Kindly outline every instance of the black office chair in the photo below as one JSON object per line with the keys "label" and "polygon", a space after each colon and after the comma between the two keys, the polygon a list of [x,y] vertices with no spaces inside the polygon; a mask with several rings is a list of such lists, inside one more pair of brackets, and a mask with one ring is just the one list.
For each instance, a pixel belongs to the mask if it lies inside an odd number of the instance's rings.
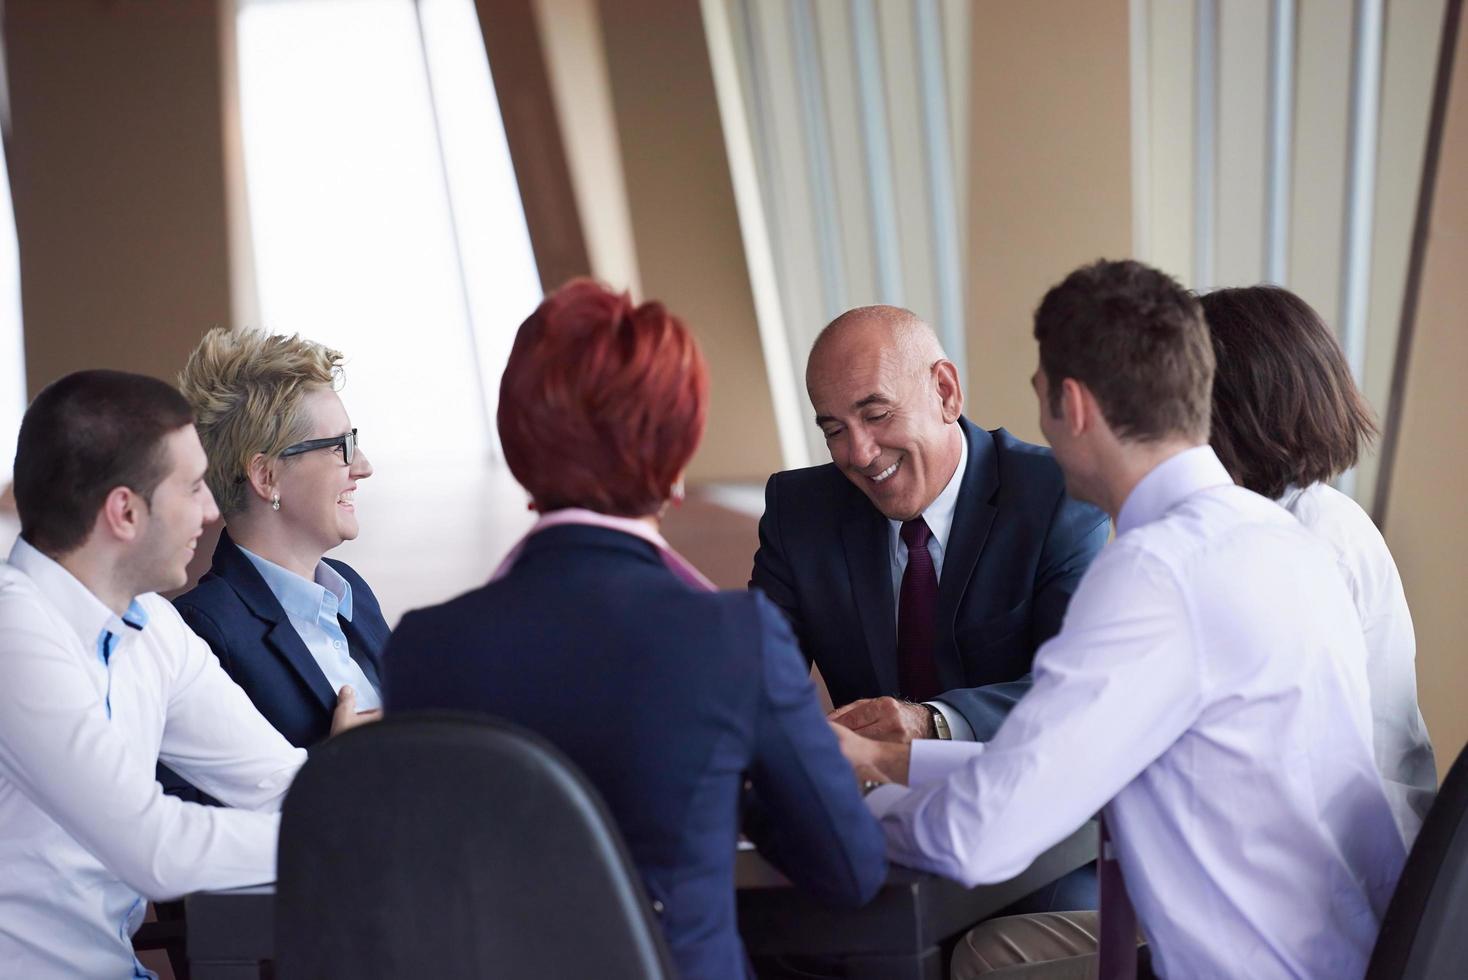
{"label": "black office chair", "polygon": [[664,941],[624,845],[598,795],[565,757],[541,739],[515,727],[476,716],[443,713],[400,716],[350,731],[314,749],[283,803],[276,911],[276,973],[283,980],[345,977],[666,978],[674,976]]}
{"label": "black office chair", "polygon": [[1365,980],[1431,980],[1468,976],[1468,748],[1458,757],[1444,781],[1415,842],[1387,910]]}

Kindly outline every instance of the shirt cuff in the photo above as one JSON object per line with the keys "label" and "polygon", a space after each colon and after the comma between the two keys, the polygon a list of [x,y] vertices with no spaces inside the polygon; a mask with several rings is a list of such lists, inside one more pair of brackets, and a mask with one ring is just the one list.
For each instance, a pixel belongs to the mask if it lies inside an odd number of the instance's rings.
{"label": "shirt cuff", "polygon": [[909,788],[895,783],[888,783],[877,787],[865,795],[864,800],[869,811],[873,816],[879,820],[905,798],[910,792]]}
{"label": "shirt cuff", "polygon": [[922,702],[938,711],[942,715],[948,726],[951,740],[970,742],[976,741],[972,727],[965,717],[951,706],[940,700]]}
{"label": "shirt cuff", "polygon": [[912,789],[945,779],[952,772],[960,768],[983,752],[986,743],[970,741],[964,742],[921,739],[910,743],[909,773],[908,784]]}

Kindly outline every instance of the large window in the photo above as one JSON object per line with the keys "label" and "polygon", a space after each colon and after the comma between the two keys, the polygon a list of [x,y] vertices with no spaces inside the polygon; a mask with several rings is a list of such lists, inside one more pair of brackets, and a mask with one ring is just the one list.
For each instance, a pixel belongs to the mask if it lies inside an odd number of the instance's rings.
{"label": "large window", "polygon": [[240,84],[247,186],[262,326],[274,332],[297,332],[348,353],[345,401],[370,450],[378,457],[462,459],[492,455],[497,384],[515,328],[540,298],[540,286],[472,0],[240,0],[238,28]]}

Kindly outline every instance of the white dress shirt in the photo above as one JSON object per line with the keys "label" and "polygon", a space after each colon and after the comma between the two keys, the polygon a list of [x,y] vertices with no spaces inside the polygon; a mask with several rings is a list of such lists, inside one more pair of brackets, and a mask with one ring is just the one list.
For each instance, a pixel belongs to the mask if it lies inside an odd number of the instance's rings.
{"label": "white dress shirt", "polygon": [[[929,528],[930,536],[927,547],[933,563],[936,578],[941,582],[944,558],[967,462],[968,446],[966,438],[961,438],[961,454],[957,468],[944,488],[929,506],[920,515]],[[908,547],[901,537],[902,521],[889,520],[889,557],[895,610],[900,608],[900,596],[901,582],[907,566]],[[938,709],[947,723],[953,740],[973,741],[974,735],[971,726],[961,713],[941,700],[924,702]]]}
{"label": "white dress shirt", "polygon": [[1155,468],[1133,490],[1119,513],[1117,538],[1100,553],[1074,594],[1060,632],[1037,652],[1033,687],[989,743],[913,742],[909,788],[882,787],[867,798],[883,824],[892,859],[973,884],[1009,879],[1103,807],[1158,975],[1176,978],[1361,977],[1406,853],[1372,756],[1364,643],[1350,598],[1325,548],[1276,504],[1234,485],[1209,447],[1182,452]]}
{"label": "white dress shirt", "polygon": [[[935,574],[941,582],[944,558],[968,458],[967,439],[960,437],[961,455],[956,469],[944,488],[920,516],[927,523],[931,536],[927,545],[934,567]],[[907,565],[908,547],[901,537],[903,522],[889,519],[889,550],[894,608],[899,605],[901,582]]]}
{"label": "white dress shirt", "polygon": [[1278,501],[1329,547],[1344,577],[1363,627],[1367,656],[1367,673],[1371,700],[1375,756],[1398,823],[1409,848],[1416,837],[1437,790],[1436,764],[1427,729],[1418,705],[1415,671],[1415,635],[1400,576],[1382,535],[1357,502],[1328,485],[1319,483],[1303,489],[1291,488]]}
{"label": "white dress shirt", "polygon": [[[153,594],[139,596],[121,619],[65,569],[20,539],[0,569],[0,898],[0,967],[8,977],[47,978],[153,976],[137,963],[129,940],[145,912],[145,899],[173,899],[191,891],[266,882],[274,879],[279,803],[306,754],[290,746],[262,717],[165,599]],[[199,806],[164,795],[153,770],[160,759],[202,790],[242,810]]]}
{"label": "white dress shirt", "polygon": [[351,654],[349,642],[337,617],[351,621],[353,614],[352,590],[349,582],[324,561],[317,561],[314,580],[309,580],[240,546],[240,550],[255,567],[286,613],[289,621],[335,692],[349,684],[356,693],[356,707],[359,712],[376,710],[382,707],[380,693]]}

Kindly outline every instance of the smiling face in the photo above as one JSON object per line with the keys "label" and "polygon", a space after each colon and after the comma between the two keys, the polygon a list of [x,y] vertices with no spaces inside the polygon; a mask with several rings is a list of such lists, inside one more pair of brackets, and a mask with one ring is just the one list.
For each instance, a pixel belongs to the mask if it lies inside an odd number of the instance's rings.
{"label": "smiling face", "polygon": [[[353,498],[357,483],[374,473],[371,464],[361,447],[356,448],[350,467],[345,462],[342,446],[307,451],[278,462],[277,490],[281,503],[280,512],[273,514],[289,537],[323,555],[345,541],[355,539],[360,531]],[[353,426],[337,393],[329,388],[317,388],[302,398],[302,410],[311,423],[306,440],[339,436],[349,432]]]}
{"label": "smiling face", "polygon": [[220,514],[204,480],[207,458],[193,425],[187,425],[165,436],[163,449],[168,465],[167,473],[154,489],[147,507],[145,522],[125,562],[129,572],[133,594],[181,588],[188,580],[187,570],[205,523],[215,520]]}
{"label": "smiling face", "polygon": [[956,423],[963,404],[955,366],[945,359],[929,329],[909,313],[910,323],[894,313],[836,322],[815,344],[807,372],[808,391],[833,461],[886,518],[905,521],[920,515],[947,485],[961,458],[963,433]]}

